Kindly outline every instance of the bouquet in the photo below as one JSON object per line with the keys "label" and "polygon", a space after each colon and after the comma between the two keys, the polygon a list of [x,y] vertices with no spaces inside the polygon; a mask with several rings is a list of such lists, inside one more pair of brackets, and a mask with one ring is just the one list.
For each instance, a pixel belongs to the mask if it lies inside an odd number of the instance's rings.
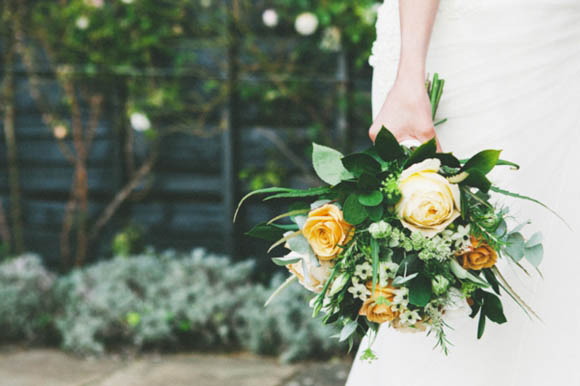
{"label": "bouquet", "polygon": [[[507,259],[527,273],[524,261],[537,269],[543,258],[542,236],[537,232],[526,240],[521,232],[524,223],[511,229],[508,225],[509,208],[496,206],[491,199],[491,192],[542,203],[493,185],[486,175],[498,166],[519,167],[514,163],[501,160],[499,150],[484,150],[466,160],[459,160],[450,153],[438,153],[434,139],[414,148],[402,147],[391,133],[384,127],[379,133],[373,146],[361,152],[345,156],[335,149],[313,143],[313,168],[326,185],[305,190],[273,187],[250,192],[239,204],[255,194],[267,194],[265,200],[289,199],[291,204],[287,212],[254,227],[246,234],[274,241],[272,248],[282,245],[290,251],[285,256],[272,258],[275,264],[285,266],[292,275],[269,299],[295,280],[315,294],[311,302],[314,317],[322,315],[322,324],[340,324],[339,340],[351,342],[371,330],[376,333],[381,323],[402,331],[426,332],[436,337],[436,344],[447,354],[449,342],[446,334],[448,315],[458,314],[479,318],[477,337],[481,339],[487,321],[501,324],[507,321],[501,304],[507,293],[529,316],[537,316],[508,283],[496,265],[499,259]],[[435,115],[444,83],[435,75],[427,87]],[[375,357],[370,347],[363,354],[367,360]]]}

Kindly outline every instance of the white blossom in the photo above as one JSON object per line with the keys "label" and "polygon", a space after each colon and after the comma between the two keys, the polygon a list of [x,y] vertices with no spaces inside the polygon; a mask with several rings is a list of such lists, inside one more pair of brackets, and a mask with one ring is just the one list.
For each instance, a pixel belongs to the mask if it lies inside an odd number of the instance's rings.
{"label": "white blossom", "polygon": [[414,310],[412,311],[408,310],[404,312],[400,315],[400,317],[401,323],[408,326],[411,326],[418,322],[421,318],[418,312],[419,311]]}
{"label": "white blossom", "polygon": [[89,27],[90,23],[90,22],[87,16],[83,15],[81,16],[79,16],[76,21],[76,27],[81,30],[85,30]]}
{"label": "white blossom", "polygon": [[332,52],[338,52],[341,48],[341,32],[339,28],[334,26],[332,26],[325,29],[320,44],[321,49]]}
{"label": "white blossom", "polygon": [[365,280],[372,275],[372,266],[367,262],[362,263],[364,264],[360,264],[355,267],[355,276],[363,280]]}
{"label": "white blossom", "polygon": [[409,292],[408,288],[404,287],[401,287],[401,288],[395,291],[395,296],[393,300],[393,303],[402,305],[406,308],[409,302]]}
{"label": "white blossom", "polygon": [[148,130],[151,128],[151,123],[148,117],[143,113],[139,112],[134,112],[136,113],[131,114],[130,119],[131,125],[133,129],[140,132]]}
{"label": "white blossom", "polygon": [[279,17],[277,11],[273,9],[267,9],[263,12],[262,16],[262,20],[265,26],[270,27],[268,28],[273,28],[277,26],[279,22]]}
{"label": "white blossom", "polygon": [[310,12],[304,12],[297,16],[295,23],[295,28],[298,33],[305,36],[311,35],[317,30],[319,22],[317,16]]}
{"label": "white blossom", "polygon": [[370,295],[370,292],[364,284],[360,283],[355,283],[353,286],[348,289],[348,292],[352,294],[355,299],[358,298],[363,301],[366,301]]}

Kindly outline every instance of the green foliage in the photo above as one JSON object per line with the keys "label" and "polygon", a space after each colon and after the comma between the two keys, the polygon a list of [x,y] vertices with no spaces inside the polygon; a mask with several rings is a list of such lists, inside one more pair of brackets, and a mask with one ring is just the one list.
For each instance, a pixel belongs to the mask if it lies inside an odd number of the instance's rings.
{"label": "green foliage", "polygon": [[144,231],[139,225],[131,224],[115,235],[112,242],[112,246],[113,254],[117,256],[124,256],[126,257],[132,254],[136,254],[142,252],[144,248]]}
{"label": "green foliage", "polygon": [[361,204],[357,195],[353,193],[346,200],[343,207],[344,217],[346,221],[353,225],[357,225],[363,222],[368,216],[367,212],[364,206]]}
{"label": "green foliage", "polygon": [[321,180],[330,185],[338,185],[342,180],[346,180],[354,177],[342,164],[343,155],[339,152],[331,148],[314,143],[313,148],[312,161],[314,169]]}
{"label": "green foliage", "polygon": [[489,173],[496,165],[498,162],[501,151],[499,150],[486,150],[476,154],[466,162],[461,171],[467,171],[471,169],[477,170],[485,175]]}

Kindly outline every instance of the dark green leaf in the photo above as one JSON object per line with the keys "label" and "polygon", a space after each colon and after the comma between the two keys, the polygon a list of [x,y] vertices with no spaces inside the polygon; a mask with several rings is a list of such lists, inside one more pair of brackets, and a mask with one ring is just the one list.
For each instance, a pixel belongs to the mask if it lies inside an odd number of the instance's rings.
{"label": "dark green leaf", "polygon": [[416,163],[424,161],[425,159],[432,158],[435,156],[437,148],[435,138],[434,138],[424,143],[412,152],[409,158],[404,162],[404,169]]}
{"label": "dark green leaf", "polygon": [[383,127],[379,132],[375,140],[375,148],[382,159],[386,161],[390,161],[395,160],[400,158],[404,156],[403,150],[398,142],[394,136],[387,128]]}
{"label": "dark green leaf", "polygon": [[470,169],[466,171],[470,175],[459,184],[472,187],[477,188],[484,192],[488,192],[491,187],[491,183],[483,173],[476,169]]}
{"label": "dark green leaf", "polygon": [[353,225],[357,225],[363,222],[368,216],[364,206],[360,204],[357,194],[351,194],[346,200],[343,207],[344,217],[347,222]]}
{"label": "dark green leaf", "polygon": [[357,186],[359,190],[366,191],[376,190],[378,189],[380,185],[380,181],[373,175],[367,174],[368,173],[363,173],[360,177]]}
{"label": "dark green leaf", "polygon": [[461,171],[468,171],[472,169],[478,170],[480,172],[484,175],[488,174],[496,165],[499,159],[501,152],[500,150],[486,150],[478,153],[466,162]]}
{"label": "dark green leaf", "polygon": [[344,156],[338,151],[334,149],[314,143],[312,156],[313,166],[317,174],[322,180],[330,185],[335,185],[339,183],[343,180],[346,180],[354,177],[349,171],[345,169],[342,163],[342,159]]}
{"label": "dark green leaf", "polygon": [[496,165],[499,166],[510,166],[514,169],[519,170],[520,168],[521,167],[517,164],[510,161],[499,159]]}
{"label": "dark green leaf", "polygon": [[507,322],[507,320],[504,314],[502,304],[500,300],[497,296],[492,293],[486,292],[484,290],[483,295],[484,297],[483,310],[482,310],[489,319],[494,322],[500,324]]}
{"label": "dark green leaf", "polygon": [[373,174],[377,174],[381,171],[381,167],[380,163],[376,161],[373,157],[367,154],[363,153],[354,153],[343,158],[342,162],[345,168],[351,172],[355,177],[359,177],[363,173]]}
{"label": "dark green leaf", "polygon": [[273,225],[269,225],[265,223],[261,223],[253,227],[252,229],[245,233],[245,235],[252,237],[258,238],[273,242],[278,240],[283,237],[283,235],[286,231],[278,227]]}
{"label": "dark green leaf", "polygon": [[371,219],[372,220],[376,222],[380,221],[382,218],[384,213],[384,209],[382,205],[377,205],[379,206],[371,207],[366,207],[366,210],[368,214]]}
{"label": "dark green leaf", "polygon": [[501,296],[500,292],[499,283],[492,270],[488,268],[484,269],[483,268],[483,273],[486,279],[491,286],[495,293],[496,293]]}
{"label": "dark green leaf", "polygon": [[432,158],[436,158],[440,160],[443,166],[444,165],[453,168],[458,168],[462,167],[458,159],[451,153],[438,153]]}
{"label": "dark green leaf", "polygon": [[409,290],[409,302],[414,305],[419,307],[423,307],[427,305],[431,299],[432,289],[431,282],[427,277],[419,276],[409,282],[408,286]]}
{"label": "dark green leaf", "polygon": [[365,206],[369,207],[373,207],[378,205],[382,203],[383,199],[383,195],[380,191],[376,190],[373,190],[369,192],[359,193],[358,198],[360,203]]}
{"label": "dark green leaf", "polygon": [[478,326],[477,338],[480,339],[483,335],[485,328],[485,320],[486,322],[485,312],[482,310],[481,310],[479,319]]}

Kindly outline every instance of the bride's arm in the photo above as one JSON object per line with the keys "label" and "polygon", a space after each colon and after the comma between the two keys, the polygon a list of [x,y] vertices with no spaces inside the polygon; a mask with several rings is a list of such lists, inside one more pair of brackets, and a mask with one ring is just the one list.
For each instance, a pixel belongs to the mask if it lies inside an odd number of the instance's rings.
{"label": "bride's arm", "polygon": [[411,139],[416,139],[423,142],[434,137],[435,132],[431,114],[431,106],[425,88],[425,64],[432,30],[440,0],[399,0],[401,31],[401,52],[397,78],[385,101],[385,103],[368,132],[373,141],[382,125],[390,129],[399,141]]}

